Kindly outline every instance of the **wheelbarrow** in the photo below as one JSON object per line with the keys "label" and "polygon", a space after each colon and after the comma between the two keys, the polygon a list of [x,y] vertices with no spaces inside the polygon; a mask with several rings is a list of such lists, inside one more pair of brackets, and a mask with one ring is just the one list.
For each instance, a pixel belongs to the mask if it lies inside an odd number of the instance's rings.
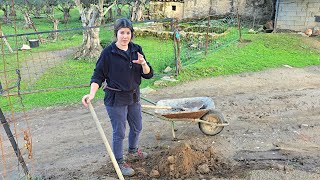
{"label": "wheelbarrow", "polygon": [[[198,123],[199,128],[204,134],[212,136],[219,134],[223,130],[224,126],[230,125],[225,121],[224,117],[222,113],[215,109],[214,103],[212,99],[208,97],[193,97],[191,98],[169,99],[161,100],[153,105],[142,105],[142,108],[151,108],[155,109],[155,114],[165,120],[171,121],[172,133],[174,139],[176,139],[175,132],[175,121],[183,121],[190,122],[190,121]],[[141,98],[145,100],[147,99]]]}

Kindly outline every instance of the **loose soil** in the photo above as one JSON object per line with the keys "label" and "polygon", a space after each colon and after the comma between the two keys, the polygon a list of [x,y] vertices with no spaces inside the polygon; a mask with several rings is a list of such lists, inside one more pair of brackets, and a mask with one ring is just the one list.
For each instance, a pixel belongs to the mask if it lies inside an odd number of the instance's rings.
{"label": "loose soil", "polygon": [[[143,115],[144,128],[140,140],[140,148],[150,155],[147,159],[131,162],[132,167],[137,171],[136,175],[127,179],[262,179],[320,179],[320,65],[304,68],[291,68],[287,67],[260,72],[210,78],[203,79],[157,90],[157,91],[143,96],[156,102],[165,99],[192,97],[211,97],[215,103],[216,109],[223,113],[225,119],[230,125],[225,127],[221,133],[215,136],[207,136],[200,131],[197,124],[189,121],[176,123],[176,141],[172,141],[172,137],[170,123],[148,114]],[[79,104],[72,106],[29,111],[29,125],[32,133],[34,165],[33,174],[37,176],[42,176],[46,179],[112,179],[117,177],[107,152],[89,111],[82,106],[79,98]],[[102,101],[97,101],[93,104],[110,143],[112,130]],[[153,109],[147,109],[152,115]],[[124,146],[127,148],[127,138]],[[143,105],[149,103],[142,101]]]}

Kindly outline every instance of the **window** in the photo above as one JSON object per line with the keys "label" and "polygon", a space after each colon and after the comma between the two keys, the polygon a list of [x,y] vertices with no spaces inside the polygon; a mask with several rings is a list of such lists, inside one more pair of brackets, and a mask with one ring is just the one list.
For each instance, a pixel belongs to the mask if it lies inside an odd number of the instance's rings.
{"label": "window", "polygon": [[172,7],[172,11],[176,11],[176,6],[174,4]]}

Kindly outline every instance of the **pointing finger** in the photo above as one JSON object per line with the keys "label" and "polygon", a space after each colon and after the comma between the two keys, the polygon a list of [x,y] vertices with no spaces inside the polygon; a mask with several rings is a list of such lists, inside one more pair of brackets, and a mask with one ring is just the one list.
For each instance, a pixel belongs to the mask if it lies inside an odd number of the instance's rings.
{"label": "pointing finger", "polygon": [[144,56],[138,52],[137,53],[139,58],[142,58]]}

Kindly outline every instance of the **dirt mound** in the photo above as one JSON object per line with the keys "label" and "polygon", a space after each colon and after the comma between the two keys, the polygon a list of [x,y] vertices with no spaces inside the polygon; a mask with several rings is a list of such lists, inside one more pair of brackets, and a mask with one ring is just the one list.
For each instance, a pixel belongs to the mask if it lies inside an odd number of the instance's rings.
{"label": "dirt mound", "polygon": [[168,179],[176,179],[180,178],[183,179],[193,177],[201,177],[203,178],[207,176],[210,177],[214,176],[225,177],[230,177],[228,173],[234,170],[232,164],[225,159],[220,156],[214,151],[214,147],[210,147],[206,149],[199,149],[187,143],[178,146],[167,149],[159,150],[151,153],[149,158],[145,160],[141,161],[133,162],[132,165],[137,172],[135,178],[149,179],[153,178]]}
{"label": "dirt mound", "polygon": [[162,174],[176,178],[184,177],[185,176],[189,176],[195,173],[199,165],[208,163],[207,162],[207,158],[211,157],[210,156],[210,152],[206,153],[201,152],[191,148],[192,147],[188,144],[182,144],[184,145],[171,149],[172,150],[166,152],[166,154],[162,155],[159,164],[159,170]]}

